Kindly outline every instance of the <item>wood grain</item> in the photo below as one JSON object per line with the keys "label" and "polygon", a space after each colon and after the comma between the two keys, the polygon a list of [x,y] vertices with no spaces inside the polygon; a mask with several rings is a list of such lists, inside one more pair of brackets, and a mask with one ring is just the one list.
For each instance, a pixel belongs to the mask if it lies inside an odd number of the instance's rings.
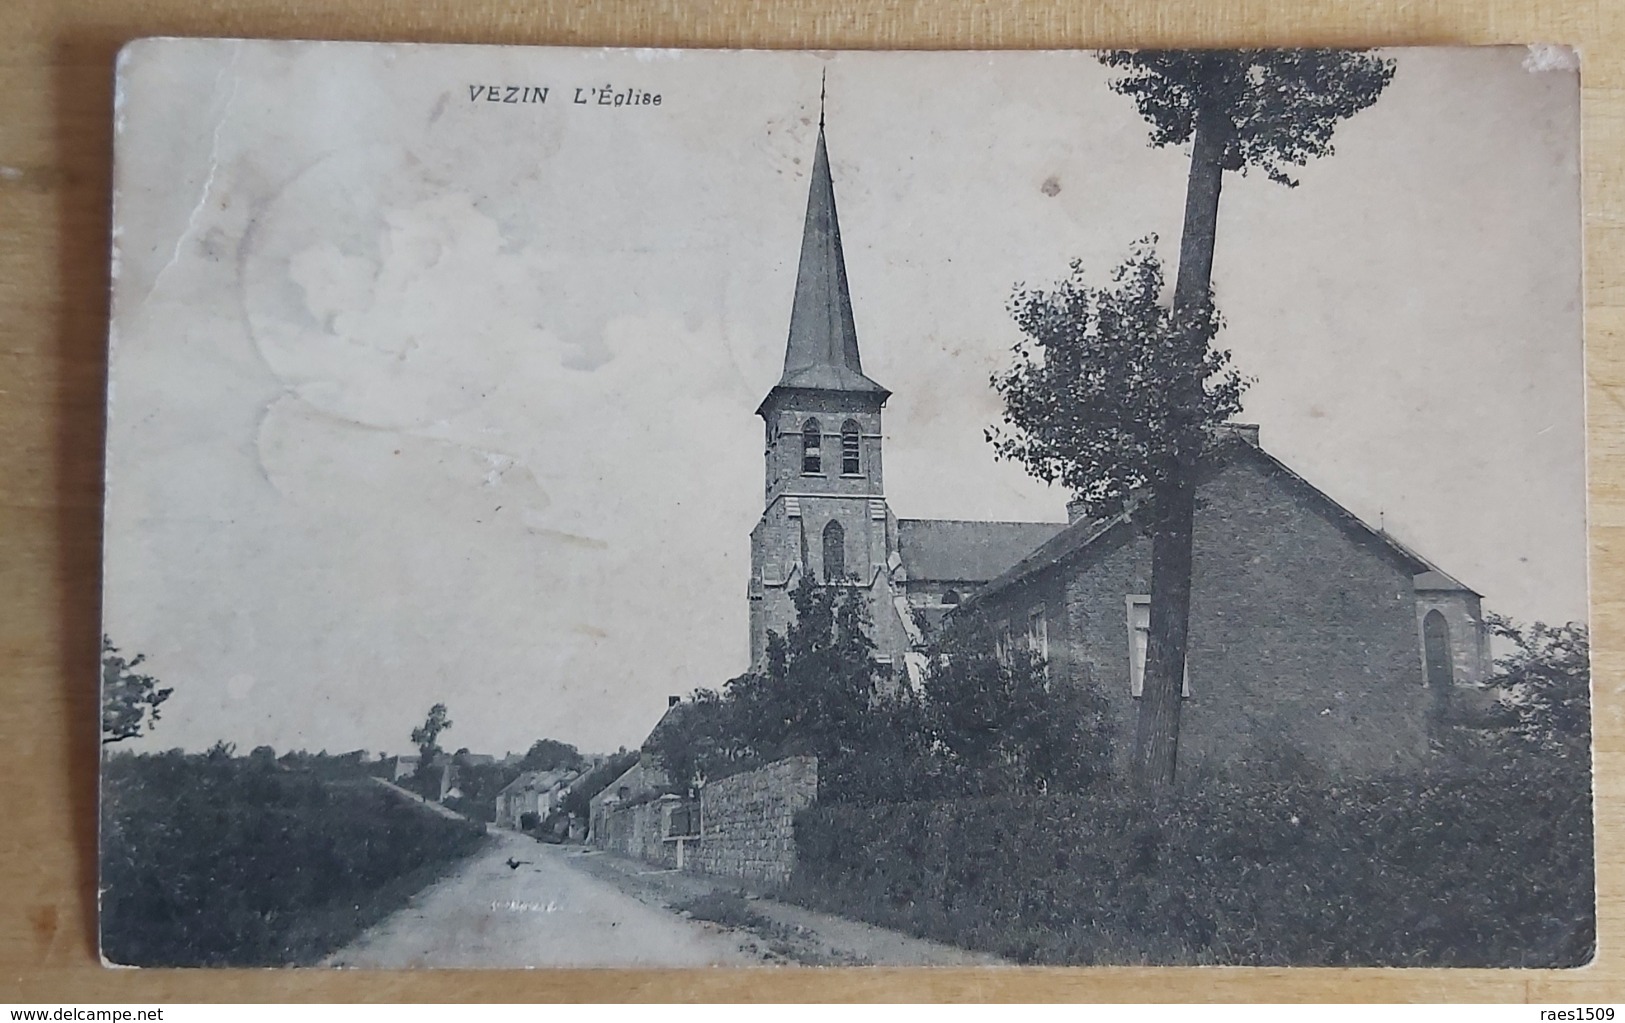
{"label": "wood grain", "polygon": [[[0,1001],[787,1000],[1300,1000],[1600,1001],[1625,992],[1625,871],[1621,851],[1625,756],[1625,406],[1625,4],[1552,0],[1116,0],[790,0],[769,5],[744,0],[540,1],[522,5],[492,0],[155,0],[11,0],[0,14],[0,167],[0,180],[0,754]],[[111,971],[95,955],[96,677],[112,73],[115,52],[128,39],[153,34],[501,43],[801,48],[1003,48],[1153,45],[1381,45],[1550,41],[1580,44],[1583,51],[1592,553],[1598,763],[1600,954],[1593,966],[1577,971],[1508,971],[1039,969],[994,971],[817,970],[359,974],[312,971]]]}

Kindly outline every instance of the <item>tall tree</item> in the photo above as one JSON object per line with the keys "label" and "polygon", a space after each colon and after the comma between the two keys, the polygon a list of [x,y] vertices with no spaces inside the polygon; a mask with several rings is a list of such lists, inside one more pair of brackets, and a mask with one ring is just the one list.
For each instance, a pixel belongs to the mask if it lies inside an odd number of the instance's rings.
{"label": "tall tree", "polygon": [[172,695],[173,688],[160,688],[156,678],[137,670],[145,661],[145,654],[138,654],[132,658],[125,658],[105,634],[102,640],[102,744],[107,745],[136,737],[151,729],[160,717],[159,707]]}
{"label": "tall tree", "polygon": [[[1097,521],[1127,514],[1152,540],[1152,617],[1155,625],[1159,595],[1163,603],[1164,645],[1177,641],[1175,664],[1183,664],[1184,630],[1189,598],[1191,523],[1196,462],[1218,427],[1238,412],[1247,381],[1232,365],[1230,352],[1211,343],[1221,323],[1211,302],[1188,310],[1163,305],[1164,275],[1151,238],[1139,241],[1105,286],[1091,285],[1077,261],[1070,276],[1049,290],[1017,288],[1010,311],[1024,338],[1013,348],[1014,366],[992,381],[1003,400],[1005,425],[987,431],[999,457],[1021,462],[1034,477],[1069,488]],[[1158,783],[1172,780],[1173,744],[1154,749],[1168,761],[1148,771],[1147,722],[1156,721],[1177,739],[1180,688],[1177,676],[1171,709],[1155,701],[1150,668],[1146,669],[1134,760],[1136,779]],[[1169,605],[1178,605],[1177,634],[1171,633]]]}
{"label": "tall tree", "polygon": [[[1181,368],[1171,400],[1200,401],[1207,339],[1200,328],[1212,318],[1211,277],[1223,172],[1256,168],[1288,188],[1297,184],[1288,171],[1333,151],[1331,140],[1336,124],[1373,104],[1392,79],[1394,62],[1368,52],[1324,49],[1254,50],[1112,51],[1102,54],[1102,63],[1123,72],[1111,88],[1132,99],[1151,126],[1152,146],[1189,145],[1191,152],[1178,273],[1173,301],[1176,318],[1194,328],[1176,363]],[[1175,771],[1189,613],[1194,477],[1203,437],[1183,438],[1168,476],[1156,486],[1148,653],[1135,747],[1135,775],[1149,785],[1171,785]]]}
{"label": "tall tree", "polygon": [[427,715],[424,724],[414,729],[411,734],[411,742],[418,747],[420,756],[419,771],[425,771],[429,764],[441,751],[438,742],[439,736],[452,727],[453,722],[449,720],[447,706],[442,703],[437,703],[432,706]]}

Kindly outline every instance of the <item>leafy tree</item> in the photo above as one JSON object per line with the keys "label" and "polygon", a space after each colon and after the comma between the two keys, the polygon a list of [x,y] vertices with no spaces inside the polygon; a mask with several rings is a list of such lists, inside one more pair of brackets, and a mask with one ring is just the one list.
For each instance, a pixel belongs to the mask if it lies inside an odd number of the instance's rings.
{"label": "leafy tree", "polygon": [[466,752],[460,751],[452,756],[456,771],[456,787],[460,795],[447,799],[447,806],[472,820],[492,821],[495,817],[495,802],[497,794],[521,772],[517,765],[504,765],[500,763],[470,763]]}
{"label": "leafy tree", "polygon": [[437,703],[429,709],[429,716],[411,732],[411,742],[418,747],[418,770],[423,771],[429,769],[429,762],[440,755],[440,735],[452,727],[452,721],[445,716],[445,703]]}
{"label": "leafy tree", "polygon": [[[1184,330],[1183,342],[1165,353],[1171,359],[1161,375],[1171,405],[1201,405],[1209,382],[1213,313],[1211,275],[1223,172],[1258,168],[1274,181],[1294,188],[1290,169],[1331,153],[1335,125],[1373,104],[1394,76],[1394,62],[1367,52],[1325,49],[1254,50],[1108,51],[1100,59],[1123,74],[1111,87],[1132,100],[1151,127],[1152,146],[1191,144],[1191,152],[1178,273],[1173,298],[1174,321]],[[1175,772],[1189,611],[1192,524],[1195,502],[1195,473],[1206,435],[1198,428],[1167,442],[1173,457],[1149,475],[1146,511],[1152,523],[1152,570],[1148,655],[1135,746],[1135,775],[1141,782],[1155,786],[1172,785]],[[1191,426],[1202,425],[1202,416],[1191,416]]]}
{"label": "leafy tree", "polygon": [[1517,721],[1511,731],[1518,741],[1540,751],[1562,755],[1588,768],[1591,726],[1589,632],[1581,622],[1555,626],[1537,622],[1525,626],[1492,613],[1485,616],[1491,633],[1510,644],[1510,653],[1496,660],[1496,675],[1486,683],[1501,690]]}
{"label": "leafy tree", "polygon": [[523,770],[546,771],[564,769],[579,769],[583,761],[579,752],[575,746],[551,739],[543,738],[535,741],[524,756],[520,765]]}
{"label": "leafy tree", "polygon": [[889,670],[875,659],[867,607],[858,588],[803,578],[791,594],[797,614],[784,636],[772,632],[763,669],[731,679],[720,693],[700,689],[650,737],[649,750],[659,756],[676,785],[686,785],[788,756],[809,754],[819,758],[821,794],[830,799],[870,799],[897,791],[901,761],[920,740],[922,729],[911,723],[917,711],[907,686],[893,685]]}
{"label": "leafy tree", "polygon": [[102,744],[107,745],[139,736],[145,731],[149,732],[160,717],[159,707],[174,693],[172,688],[160,688],[156,677],[136,671],[146,660],[144,653],[127,660],[105,634],[102,640]]}
{"label": "leafy tree", "polygon": [[[1136,243],[1107,286],[1092,286],[1076,261],[1069,276],[1047,291],[1018,287],[1011,300],[1011,315],[1024,336],[1013,349],[1014,366],[992,382],[1003,399],[1005,425],[987,431],[999,457],[1021,462],[1036,478],[1068,487],[1097,519],[1128,513],[1152,539],[1152,644],[1155,649],[1160,622],[1163,657],[1183,665],[1190,589],[1191,531],[1197,463],[1223,423],[1238,412],[1248,382],[1232,365],[1230,352],[1212,343],[1221,322],[1211,302],[1194,309],[1166,308],[1161,301],[1165,278],[1151,238]],[[1155,657],[1149,657],[1136,739],[1136,778],[1156,785],[1172,782],[1182,673],[1176,677],[1172,706],[1158,699],[1153,685]]]}
{"label": "leafy tree", "polygon": [[1080,791],[1107,773],[1111,734],[1106,701],[1096,687],[1051,681],[1046,667],[1030,650],[1000,639],[993,624],[973,607],[963,608],[950,617],[932,644],[924,686],[925,710],[938,775],[949,792],[976,795]]}
{"label": "leafy tree", "polygon": [[673,785],[685,789],[733,772],[735,765],[754,761],[752,742],[757,736],[739,724],[739,701],[729,699],[729,694],[738,694],[753,680],[743,677],[726,683],[724,691],[703,688],[695,690],[688,701],[674,707],[651,733],[645,748],[655,756]]}

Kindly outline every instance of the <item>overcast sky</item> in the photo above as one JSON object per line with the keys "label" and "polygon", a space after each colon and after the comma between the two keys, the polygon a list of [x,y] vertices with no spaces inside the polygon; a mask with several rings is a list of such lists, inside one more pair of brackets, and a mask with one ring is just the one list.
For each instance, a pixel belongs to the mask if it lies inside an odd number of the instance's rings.
{"label": "overcast sky", "polygon": [[[1048,284],[1075,258],[1102,276],[1148,233],[1171,264],[1177,249],[1188,154],[1146,146],[1147,127],[1088,54],[697,53],[169,41],[138,44],[121,63],[105,606],[107,632],[176,690],[147,746],[402,750],[431,703],[447,702],[454,725],[442,744],[500,753],[549,735],[594,751],[639,743],[672,694],[719,684],[747,667],[748,534],[762,508],[761,423],[751,414],[781,368],[824,69],[828,71],[828,139],[865,372],[895,392],[885,412],[887,496],[899,517],[1062,519],[1065,497],[994,461],[981,432],[1000,412],[987,382],[1016,338],[1004,306],[1015,283]],[[1577,72],[1507,49],[1397,51],[1398,75],[1377,105],[1339,127],[1336,154],[1304,170],[1299,188],[1227,175],[1213,279],[1238,366],[1259,379],[1245,400],[1267,448],[1349,508],[1484,593],[1487,606],[1526,619],[1586,616]],[[487,103],[471,86],[547,86],[546,103]],[[600,87],[659,94],[661,103],[618,107],[571,101]]]}

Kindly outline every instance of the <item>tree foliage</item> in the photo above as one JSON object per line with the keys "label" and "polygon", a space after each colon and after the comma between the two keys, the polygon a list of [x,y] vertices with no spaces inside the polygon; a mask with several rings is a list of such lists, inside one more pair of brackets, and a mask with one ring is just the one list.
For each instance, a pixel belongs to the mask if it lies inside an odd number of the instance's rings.
{"label": "tree foliage", "polygon": [[[1017,461],[1039,480],[1064,485],[1096,516],[1111,515],[1167,482],[1199,456],[1217,426],[1241,411],[1241,398],[1250,381],[1233,366],[1231,352],[1212,343],[1222,321],[1211,306],[1192,315],[1177,315],[1163,304],[1164,274],[1151,237],[1137,242],[1105,287],[1092,284],[1076,260],[1069,275],[1047,290],[1017,286],[1009,311],[1023,336],[1012,350],[1014,366],[991,379],[1004,404],[1004,424],[985,431],[999,458]],[[1181,400],[1188,379],[1198,379],[1197,400]]]}
{"label": "tree foliage", "polygon": [[410,737],[413,744],[418,747],[420,756],[419,769],[424,770],[429,766],[429,762],[442,752],[438,744],[438,737],[452,727],[453,723],[448,717],[448,710],[444,703],[437,703],[432,706],[427,715],[424,724],[413,729]]}
{"label": "tree foliage", "polygon": [[826,585],[806,577],[790,592],[797,616],[783,636],[771,632],[763,670],[732,678],[721,691],[701,689],[665,719],[650,737],[648,748],[659,757],[674,785],[685,787],[792,755],[812,755],[820,759],[820,790],[826,798],[877,798],[887,779],[896,777],[888,768],[913,739],[905,724],[913,696],[905,685],[894,685],[890,669],[875,659],[867,606],[858,587],[838,584]]}
{"label": "tree foliage", "polygon": [[582,756],[575,746],[556,740],[544,738],[535,741],[522,759],[520,766],[522,770],[548,771],[566,769],[579,769],[583,762]]}
{"label": "tree foliage", "polygon": [[1273,180],[1290,187],[1298,184],[1288,170],[1333,153],[1332,137],[1337,123],[1372,105],[1391,81],[1395,70],[1393,61],[1369,52],[1335,49],[1236,49],[1163,51],[1119,50],[1102,53],[1101,62],[1124,73],[1110,87],[1131,99],[1151,126],[1150,141],[1153,146],[1181,145],[1192,140],[1199,120],[1210,119],[1219,131],[1219,164],[1226,169],[1258,168]]}
{"label": "tree foliage", "polygon": [[1101,775],[1108,755],[1105,702],[1094,689],[1050,684],[1043,665],[1025,652],[1000,659],[989,623],[967,611],[956,614],[928,654],[931,665],[918,691],[874,659],[866,606],[857,588],[803,580],[791,593],[798,615],[784,636],[771,635],[764,670],[733,679],[720,691],[701,689],[667,716],[651,736],[648,750],[658,756],[675,785],[685,788],[794,754],[818,757],[821,800],[833,802],[889,802],[956,795],[1079,790]]}
{"label": "tree foliage", "polygon": [[1080,792],[1105,775],[1109,767],[1111,730],[1105,697],[1095,687],[1064,682],[1052,683],[1046,665],[1024,646],[1001,638],[994,624],[971,605],[953,613],[932,644],[924,686],[923,720],[930,739],[932,767],[943,793],[975,796],[1008,793]]}
{"label": "tree foliage", "polygon": [[1485,615],[1491,633],[1510,645],[1510,652],[1496,660],[1496,673],[1487,684],[1501,690],[1503,700],[1517,717],[1511,735],[1531,748],[1572,758],[1589,766],[1591,723],[1589,635],[1586,625],[1573,622],[1556,626],[1536,622],[1525,626],[1493,613]]}
{"label": "tree foliage", "polygon": [[160,717],[160,707],[174,693],[170,687],[160,688],[157,678],[137,670],[146,660],[144,653],[126,659],[107,635],[102,637],[102,743],[106,745],[134,738],[150,730]]}

